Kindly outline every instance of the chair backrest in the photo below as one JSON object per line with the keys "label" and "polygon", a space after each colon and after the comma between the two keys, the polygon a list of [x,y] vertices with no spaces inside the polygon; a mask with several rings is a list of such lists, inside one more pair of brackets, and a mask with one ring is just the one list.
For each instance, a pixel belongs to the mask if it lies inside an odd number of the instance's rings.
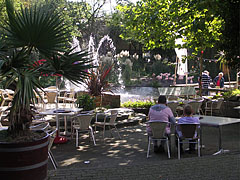
{"label": "chair backrest", "polygon": [[40,130],[44,131],[48,129],[47,128],[51,127],[50,126],[49,122],[41,122],[43,123],[39,123],[35,125],[34,124],[30,126],[30,129],[36,131]]}
{"label": "chair backrest", "polygon": [[223,99],[219,99],[216,103],[216,105],[215,109],[220,109],[223,102]]}
{"label": "chair backrest", "polygon": [[89,128],[91,121],[93,117],[93,115],[91,114],[80,114],[76,116],[73,122],[74,122],[74,125],[78,125],[80,129],[81,130],[85,130]]}
{"label": "chair backrest", "polygon": [[195,134],[197,128],[199,124],[179,124],[180,130],[182,132],[182,136],[185,138],[193,138]]}
{"label": "chair backrest", "polygon": [[47,89],[56,90],[58,88],[55,86],[51,86],[47,87]]}
{"label": "chair backrest", "polygon": [[111,113],[109,123],[111,123],[111,124],[115,123],[116,119],[117,119],[118,111],[116,110],[111,110]]}
{"label": "chair backrest", "polygon": [[198,114],[200,110],[202,103],[202,101],[191,101],[187,103],[192,106],[193,112],[193,114]]}
{"label": "chair backrest", "polygon": [[153,138],[160,139],[165,137],[165,132],[166,126],[169,124],[166,122],[162,122],[158,121],[156,122],[149,122],[149,124],[151,128],[153,134]]}
{"label": "chair backrest", "polygon": [[56,136],[57,129],[52,130],[54,131],[48,132],[49,134],[49,139],[48,150],[49,152],[53,144],[54,140]]}
{"label": "chair backrest", "polygon": [[56,102],[55,99],[56,101],[57,92],[47,92],[46,94],[48,102],[49,103],[55,103]]}
{"label": "chair backrest", "polygon": [[70,91],[68,99],[69,98],[74,99],[75,95],[75,92],[74,91]]}
{"label": "chair backrest", "polygon": [[168,102],[167,105],[172,111],[174,115],[176,112],[176,110],[179,104],[178,102]]}

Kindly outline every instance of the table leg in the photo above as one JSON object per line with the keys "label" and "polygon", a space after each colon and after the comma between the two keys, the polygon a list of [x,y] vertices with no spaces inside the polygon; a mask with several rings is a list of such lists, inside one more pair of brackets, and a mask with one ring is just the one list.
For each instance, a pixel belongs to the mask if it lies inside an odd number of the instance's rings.
{"label": "table leg", "polygon": [[222,126],[219,126],[219,145],[218,152],[217,152],[212,155],[216,155],[224,153],[229,152],[229,150],[224,150],[222,147]]}
{"label": "table leg", "polygon": [[56,125],[57,131],[56,136],[54,140],[54,144],[62,144],[67,142],[67,138],[65,137],[60,136],[59,133],[59,122],[58,113],[56,116]]}
{"label": "table leg", "polygon": [[202,127],[200,125],[200,156],[202,156],[202,145],[203,147],[202,142]]}
{"label": "table leg", "polygon": [[67,127],[67,116],[64,116],[64,126],[65,132],[64,130],[63,135],[67,136],[72,135],[70,134],[72,133],[68,132]]}

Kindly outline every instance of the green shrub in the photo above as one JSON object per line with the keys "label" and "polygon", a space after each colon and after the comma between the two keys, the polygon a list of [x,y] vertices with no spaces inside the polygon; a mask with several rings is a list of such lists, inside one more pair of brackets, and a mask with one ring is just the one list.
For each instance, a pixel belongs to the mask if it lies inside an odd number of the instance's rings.
{"label": "green shrub", "polygon": [[79,96],[78,95],[76,103],[78,107],[79,108],[83,108],[84,111],[87,111],[92,110],[96,107],[95,102],[95,98],[91,96],[88,94],[84,94]]}
{"label": "green shrub", "polygon": [[230,97],[239,96],[240,96],[240,90],[238,89],[234,89],[234,90],[226,92],[223,93],[222,96],[224,99],[229,99]]}
{"label": "green shrub", "polygon": [[135,102],[129,101],[128,101],[124,103],[121,104],[122,107],[131,108],[149,108],[155,104],[154,102],[150,101],[143,101],[137,100],[139,101],[133,101]]}

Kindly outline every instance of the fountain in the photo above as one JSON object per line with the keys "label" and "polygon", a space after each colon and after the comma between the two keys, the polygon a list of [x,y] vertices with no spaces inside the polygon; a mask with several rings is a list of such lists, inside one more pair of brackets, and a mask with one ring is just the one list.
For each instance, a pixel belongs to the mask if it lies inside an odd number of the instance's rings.
{"label": "fountain", "polygon": [[73,40],[73,41],[71,45],[71,48],[76,48],[71,52],[73,53],[81,51],[80,45],[78,40],[74,35]]}
{"label": "fountain", "polygon": [[[185,48],[175,48],[175,51],[178,59],[177,74],[179,75],[179,79],[183,79],[183,76],[186,76],[186,83],[187,85],[187,81],[188,77],[187,79],[188,71],[187,60],[186,58],[184,63],[182,58],[187,57],[187,49]],[[179,38],[175,40],[175,44],[177,45],[181,45],[181,46],[185,43],[182,40],[182,38]]]}
{"label": "fountain", "polygon": [[[159,95],[158,89],[157,88],[149,87],[125,87],[123,83],[120,64],[118,63],[120,62],[115,59],[117,58],[116,53],[116,48],[113,43],[112,39],[107,35],[104,36],[99,42],[97,48],[95,42],[94,37],[92,34],[89,39],[88,48],[89,54],[90,52],[89,58],[93,58],[93,64],[97,66],[103,64],[110,64],[114,63],[115,65],[113,68],[113,73],[117,74],[117,79],[120,86],[114,87],[112,87],[111,91],[112,91],[114,95],[120,95],[120,99],[121,103],[123,103],[130,100],[134,101],[137,100],[149,100],[153,101],[153,99],[156,99]],[[77,87],[71,84],[66,82],[68,90],[73,88],[78,91],[83,91],[87,89],[82,85],[77,86]],[[78,40],[75,37],[73,40],[73,46],[78,46],[79,44]],[[124,50],[124,54],[126,54],[126,56],[130,57],[129,52],[125,51]],[[166,75],[161,75],[161,77],[165,76],[168,79],[169,74],[164,74]],[[113,94],[109,92],[105,94]],[[112,78],[112,74],[111,77],[109,78]]]}

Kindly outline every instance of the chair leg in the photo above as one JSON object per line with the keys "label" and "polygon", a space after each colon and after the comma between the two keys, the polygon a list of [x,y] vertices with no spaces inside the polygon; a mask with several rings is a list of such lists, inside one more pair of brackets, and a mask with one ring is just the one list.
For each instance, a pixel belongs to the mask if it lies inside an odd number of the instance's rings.
{"label": "chair leg", "polygon": [[51,152],[50,150],[48,153],[48,155],[55,170],[56,170],[58,165],[52,153]]}
{"label": "chair leg", "polygon": [[121,137],[118,130],[116,126],[114,125],[115,128],[118,134],[119,138],[120,140],[121,138]]}
{"label": "chair leg", "polygon": [[76,147],[78,147],[78,130],[76,128]]}
{"label": "chair leg", "polygon": [[178,159],[180,159],[180,139],[178,137]]}
{"label": "chair leg", "polygon": [[147,158],[149,158],[150,145],[151,141],[150,137],[148,135],[148,143],[147,154]]}
{"label": "chair leg", "polygon": [[52,158],[54,162],[56,167],[58,167],[58,164],[55,158],[54,157],[52,152],[51,151],[50,149],[49,153],[50,153]]}
{"label": "chair leg", "polygon": [[71,119],[71,141],[73,138],[73,132],[74,134],[73,129],[73,123]]}
{"label": "chair leg", "polygon": [[198,157],[200,157],[200,139],[197,140],[198,152]]}
{"label": "chair leg", "polygon": [[96,124],[94,129],[96,129],[94,130],[96,134],[96,130],[97,127]]}
{"label": "chair leg", "polygon": [[103,129],[103,139],[105,142],[105,128],[106,128],[104,124]]}
{"label": "chair leg", "polygon": [[168,154],[168,158],[170,158],[170,154],[169,143],[168,139],[166,139],[167,148]]}
{"label": "chair leg", "polygon": [[113,138],[113,134],[111,126],[110,125],[108,126],[111,134],[112,139]]}
{"label": "chair leg", "polygon": [[94,144],[95,147],[96,145],[95,139],[92,127],[89,127],[90,129],[91,134]]}

